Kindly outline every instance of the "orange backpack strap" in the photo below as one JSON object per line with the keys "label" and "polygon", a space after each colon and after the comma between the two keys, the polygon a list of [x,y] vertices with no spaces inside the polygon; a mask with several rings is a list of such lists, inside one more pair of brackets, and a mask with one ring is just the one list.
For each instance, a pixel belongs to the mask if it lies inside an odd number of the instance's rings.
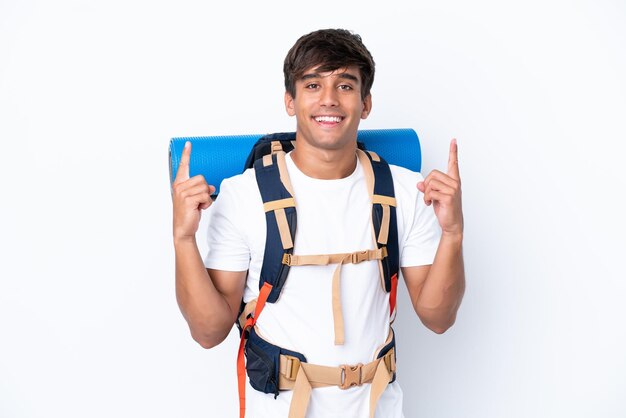
{"label": "orange backpack strap", "polygon": [[392,276],[391,281],[391,289],[389,297],[390,301],[390,317],[394,318],[395,319],[394,315],[395,309],[396,311],[397,295],[398,279],[398,275],[397,273]]}
{"label": "orange backpack strap", "polygon": [[240,409],[240,418],[245,418],[245,397],[246,375],[244,352],[244,348],[247,335],[249,329],[254,326],[259,316],[263,309],[269,295],[272,289],[272,285],[267,282],[265,282],[260,291],[253,314],[248,317],[242,329],[240,342],[237,359],[237,370],[238,386]]}

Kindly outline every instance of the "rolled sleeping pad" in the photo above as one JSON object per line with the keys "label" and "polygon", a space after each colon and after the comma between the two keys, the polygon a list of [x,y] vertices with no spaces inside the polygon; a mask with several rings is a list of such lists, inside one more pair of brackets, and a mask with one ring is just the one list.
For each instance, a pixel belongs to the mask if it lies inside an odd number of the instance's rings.
{"label": "rolled sleeping pad", "polygon": [[[170,140],[169,153],[170,183],[174,181],[184,146],[186,141],[191,141],[192,147],[190,166],[190,177],[200,174],[204,176],[208,184],[214,185],[218,194],[220,185],[223,179],[242,173],[244,169],[246,160],[253,146],[265,134],[214,136],[194,137],[175,137]],[[389,163],[404,167],[414,171],[421,171],[421,151],[418,137],[414,129],[378,129],[374,130],[358,130],[358,141],[364,143],[366,149],[375,152],[382,157]]]}

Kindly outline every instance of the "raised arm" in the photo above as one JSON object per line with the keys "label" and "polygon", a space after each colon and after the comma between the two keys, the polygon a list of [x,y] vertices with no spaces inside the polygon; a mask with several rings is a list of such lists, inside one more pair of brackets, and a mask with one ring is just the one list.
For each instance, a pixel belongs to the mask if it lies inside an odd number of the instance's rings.
{"label": "raised arm", "polygon": [[447,174],[434,169],[417,187],[423,193],[426,205],[433,205],[435,214],[442,229],[441,239],[432,266],[404,267],[402,271],[414,309],[425,326],[437,333],[443,333],[454,324],[465,290],[465,278],[462,252],[463,230],[463,219],[461,199],[461,185],[458,164],[458,148],[455,139],[451,141]]}
{"label": "raised arm", "polygon": [[193,338],[204,348],[211,348],[222,342],[231,330],[237,315],[243,292],[246,276],[246,271],[233,272],[205,269],[195,238],[198,228],[202,210],[206,209],[212,204],[211,195],[214,191],[214,187],[207,184],[203,176],[199,175],[189,178],[189,166],[191,151],[191,142],[186,142],[172,189],[173,207],[173,235],[175,254],[176,296],[180,309],[189,326]]}

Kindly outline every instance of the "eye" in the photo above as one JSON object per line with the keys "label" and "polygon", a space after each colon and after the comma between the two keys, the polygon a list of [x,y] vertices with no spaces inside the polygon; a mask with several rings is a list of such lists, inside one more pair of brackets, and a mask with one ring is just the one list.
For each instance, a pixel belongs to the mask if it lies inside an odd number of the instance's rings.
{"label": "eye", "polygon": [[305,85],[305,88],[308,89],[316,89],[320,86],[316,83],[309,83]]}
{"label": "eye", "polygon": [[348,91],[353,90],[352,86],[345,84],[341,85],[338,86],[339,90],[346,91]]}

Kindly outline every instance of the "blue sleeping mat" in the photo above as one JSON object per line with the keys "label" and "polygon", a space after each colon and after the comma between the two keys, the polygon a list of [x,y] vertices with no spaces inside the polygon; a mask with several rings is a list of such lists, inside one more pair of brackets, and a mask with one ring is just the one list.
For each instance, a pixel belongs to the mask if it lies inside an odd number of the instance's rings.
{"label": "blue sleeping mat", "polygon": [[[170,183],[174,180],[180,160],[185,142],[191,140],[192,148],[190,166],[190,178],[201,173],[208,183],[216,187],[216,194],[219,193],[219,186],[224,179],[243,172],[246,160],[253,146],[262,134],[248,135],[216,136],[194,137],[177,137],[170,140],[169,151]],[[421,153],[419,141],[416,132],[412,129],[381,129],[377,130],[358,130],[358,141],[362,142],[367,150],[374,151],[391,164],[399,165],[414,171],[421,171]]]}

